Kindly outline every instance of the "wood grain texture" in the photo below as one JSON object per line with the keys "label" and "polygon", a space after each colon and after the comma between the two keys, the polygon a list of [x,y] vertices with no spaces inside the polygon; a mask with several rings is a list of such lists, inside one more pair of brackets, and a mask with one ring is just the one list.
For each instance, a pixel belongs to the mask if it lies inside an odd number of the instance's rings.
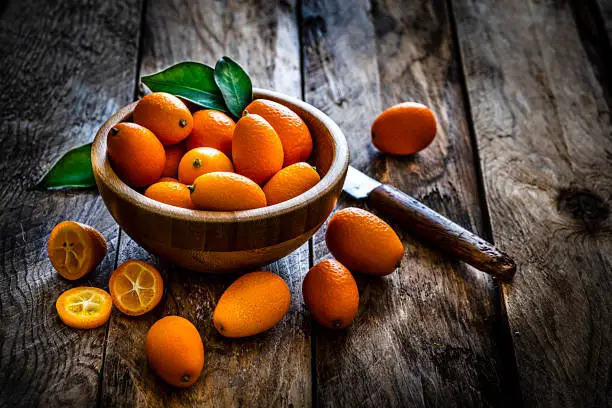
{"label": "wood grain texture", "polygon": [[[309,248],[305,245],[292,254],[268,267],[285,279],[291,290],[292,302],[289,314],[271,331],[244,340],[229,340],[218,335],[212,324],[212,313],[220,295],[235,277],[193,274],[165,264],[162,268],[167,277],[165,303],[144,319],[132,319],[117,315],[112,316],[105,366],[102,405],[111,407],[122,406],[169,406],[196,405],[221,407],[234,406],[310,406],[311,400],[310,321],[305,317],[301,293],[301,281],[309,266]],[[251,2],[227,3],[209,1],[193,2],[156,0],[148,3],[147,8],[142,74],[150,73],[184,59],[192,59],[212,64],[223,55],[228,55],[240,62],[250,74],[255,85],[300,97],[299,49],[294,2]],[[167,314],[178,314],[191,320],[201,332],[205,348],[205,367],[202,377],[189,389],[177,391],[166,386],[149,371],[143,349],[146,332],[155,320]],[[143,251],[134,252],[134,246],[126,243],[121,249],[121,259],[135,258],[147,259]]]}
{"label": "wood grain texture", "polygon": [[[354,2],[304,0],[303,5],[303,35],[305,62],[305,100],[327,112],[340,125],[349,141],[352,165],[380,180],[405,191],[465,227],[480,234],[485,232],[479,198],[476,175],[452,42],[448,13],[443,2],[360,1]],[[462,264],[443,257],[412,239],[397,225],[393,225],[405,244],[406,254],[401,269],[386,278],[374,279],[357,274],[361,299],[358,318],[346,331],[332,332],[314,325],[317,404],[321,406],[498,406],[513,403],[512,396],[501,398],[506,381],[499,353],[503,353],[496,328],[500,317],[493,282],[488,276]],[[438,134],[433,144],[420,154],[404,158],[388,157],[374,150],[370,141],[370,125],[384,108],[403,101],[419,101],[434,109],[439,122]],[[329,256],[321,233],[315,236],[315,262]],[[345,197],[341,206],[361,205]]]}
{"label": "wood grain texture", "polygon": [[270,89],[296,97],[301,98],[301,85],[299,50],[299,41],[296,23],[295,1],[247,1],[233,2],[206,0],[170,1],[152,0],[147,3],[147,14],[141,71],[143,75],[159,71],[174,63],[184,60],[195,60],[213,66],[221,56],[226,55],[239,62],[253,78],[255,87]]}
{"label": "wood grain texture", "polygon": [[[55,309],[55,301],[61,292],[79,285],[107,286],[108,272],[113,269],[118,229],[95,192],[48,192],[35,190],[34,186],[54,161],[69,148],[91,141],[98,126],[115,110],[131,100],[134,90],[134,82],[141,1],[123,1],[89,1],[67,5],[64,1],[10,1],[0,19],[0,81],[3,90],[0,94],[0,141],[2,147],[0,166],[0,321],[0,407],[33,406],[95,406],[97,397],[105,336],[105,327],[87,331],[71,329],[60,322]],[[109,244],[109,253],[99,267],[89,275],[75,282],[64,280],[53,269],[47,257],[47,238],[54,225],[68,218],[94,226],[102,232]]]}
{"label": "wood grain texture", "polygon": [[463,0],[453,3],[467,84],[495,241],[515,255],[519,270],[513,283],[503,286],[504,299],[514,342],[522,392],[527,406],[612,406],[612,296],[612,222],[609,217],[612,194],[612,150],[610,112],[602,86],[581,44],[568,2],[502,1],[488,3]]}

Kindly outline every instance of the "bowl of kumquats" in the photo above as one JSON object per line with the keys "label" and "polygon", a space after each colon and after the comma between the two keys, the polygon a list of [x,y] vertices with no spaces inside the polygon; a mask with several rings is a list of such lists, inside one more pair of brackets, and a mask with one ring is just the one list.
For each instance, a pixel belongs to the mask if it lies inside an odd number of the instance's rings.
{"label": "bowl of kumquats", "polygon": [[[106,206],[121,228],[135,241],[150,252],[188,269],[204,272],[216,272],[248,269],[275,261],[295,250],[310,238],[329,216],[340,194],[349,162],[347,143],[338,126],[325,114],[307,103],[273,91],[251,88],[250,80],[238,65],[213,76],[220,94],[208,93],[201,79],[212,73],[202,72],[199,79],[202,92],[195,96],[171,85],[187,76],[184,72],[177,76],[175,66],[142,80],[153,91],[138,101],[122,108],[102,125],[93,142],[91,160],[96,183]],[[225,87],[223,74],[229,78]]]}

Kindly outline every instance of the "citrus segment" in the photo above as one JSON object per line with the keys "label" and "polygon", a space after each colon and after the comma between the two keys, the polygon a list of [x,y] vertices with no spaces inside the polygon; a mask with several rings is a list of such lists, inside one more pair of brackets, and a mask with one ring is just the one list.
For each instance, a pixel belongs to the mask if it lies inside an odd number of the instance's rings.
{"label": "citrus segment", "polygon": [[57,312],[61,320],[67,325],[74,328],[86,329],[98,327],[102,325],[108,321],[112,307],[112,301],[110,295],[105,291],[101,289],[93,287],[78,287],[63,292],[56,301],[56,306]]}
{"label": "citrus segment", "polygon": [[163,281],[161,276],[155,267],[145,262],[136,260],[128,260],[119,266],[115,272],[111,275],[109,286],[110,291],[113,302],[118,309],[125,314],[132,316],[139,316],[153,309],[160,302],[163,292]]}
{"label": "citrus segment", "polygon": [[102,260],[106,253],[107,248],[105,240],[99,232],[92,227],[72,221],[63,221],[54,227],[50,235],[48,243],[48,255],[52,265],[56,271],[66,279],[73,280],[80,278],[88,273],[96,267]]}

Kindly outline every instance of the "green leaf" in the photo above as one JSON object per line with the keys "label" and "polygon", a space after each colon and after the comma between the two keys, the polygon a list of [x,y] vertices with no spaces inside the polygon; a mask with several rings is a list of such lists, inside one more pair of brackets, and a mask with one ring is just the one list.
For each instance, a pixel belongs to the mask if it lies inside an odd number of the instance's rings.
{"label": "green leaf", "polygon": [[179,63],[152,75],[142,77],[141,81],[154,92],[166,92],[181,97],[194,103],[202,107],[217,110],[224,112],[229,112],[226,106],[220,90],[215,81],[213,69],[205,64],[187,61]]}
{"label": "green leaf", "polygon": [[95,186],[95,181],[91,161],[91,148],[92,144],[90,143],[74,148],[65,153],[52,167],[43,178],[38,185],[46,189],[73,188],[86,188]]}
{"label": "green leaf", "polygon": [[241,117],[243,111],[249,103],[253,100],[251,79],[239,64],[225,56],[219,59],[216,64],[214,71],[214,78],[222,94],[229,111],[237,118]]}

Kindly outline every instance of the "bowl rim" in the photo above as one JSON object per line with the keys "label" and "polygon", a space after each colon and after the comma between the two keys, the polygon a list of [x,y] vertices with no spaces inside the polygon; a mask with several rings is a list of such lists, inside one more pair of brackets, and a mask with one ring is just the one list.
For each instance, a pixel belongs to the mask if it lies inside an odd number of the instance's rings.
{"label": "bowl rim", "polygon": [[218,211],[194,210],[177,207],[162,203],[149,198],[125,184],[116,174],[112,168],[106,154],[106,138],[112,126],[128,117],[133,111],[137,101],[123,107],[109,118],[99,129],[93,141],[91,155],[92,167],[97,182],[103,182],[105,186],[127,201],[149,211],[177,220],[213,223],[225,223],[248,222],[271,218],[289,213],[308,206],[333,190],[339,181],[345,177],[349,162],[349,151],[346,139],[339,127],[332,119],[320,110],[309,104],[298,99],[278,92],[257,88],[253,89],[254,98],[265,98],[280,102],[285,101],[302,109],[309,112],[329,130],[333,142],[334,152],[333,160],[327,173],[314,187],[302,194],[284,202],[256,209],[236,211]]}

